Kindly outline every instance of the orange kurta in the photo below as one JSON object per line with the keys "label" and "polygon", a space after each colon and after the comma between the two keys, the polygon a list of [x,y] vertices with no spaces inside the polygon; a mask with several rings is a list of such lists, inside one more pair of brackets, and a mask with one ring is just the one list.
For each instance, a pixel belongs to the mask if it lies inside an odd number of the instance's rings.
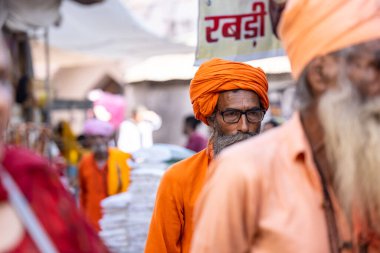
{"label": "orange kurta", "polygon": [[80,195],[80,200],[81,206],[86,216],[97,231],[100,229],[98,222],[102,216],[101,211],[100,202],[105,198],[110,195],[116,194],[127,190],[130,182],[130,169],[127,163],[127,159],[131,157],[130,155],[114,148],[109,148],[109,157],[106,165],[102,168],[98,168],[93,153],[91,153],[84,155],[79,165]]}
{"label": "orange kurta", "polygon": [[[226,149],[210,167],[210,178],[204,186],[195,209],[195,229],[191,253],[233,253],[252,252],[259,253],[270,252],[293,253],[325,253],[329,252],[328,232],[325,215],[323,208],[324,198],[319,176],[313,160],[311,149],[303,130],[298,112],[291,120],[280,127]],[[349,229],[348,222],[331,188],[329,188],[335,212],[340,242],[352,242],[356,250],[357,239]],[[380,252],[380,247],[371,242],[369,246],[369,252]],[[340,252],[345,253],[359,252],[355,250],[347,249]]]}
{"label": "orange kurta", "polygon": [[208,151],[209,147],[192,156],[173,165],[164,175],[160,184],[157,194],[156,201],[146,245],[145,253],[173,253],[180,252],[184,253],[189,252],[193,231],[193,213],[194,205],[203,186],[211,156]]}

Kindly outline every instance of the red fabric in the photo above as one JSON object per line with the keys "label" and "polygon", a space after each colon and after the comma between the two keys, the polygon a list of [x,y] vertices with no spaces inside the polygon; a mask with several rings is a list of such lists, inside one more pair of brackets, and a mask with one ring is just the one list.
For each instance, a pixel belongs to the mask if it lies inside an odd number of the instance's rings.
{"label": "red fabric", "polygon": [[[365,222],[359,213],[357,209],[353,208],[353,221],[354,237],[356,246],[357,245],[368,245],[368,252],[378,252],[378,249],[380,249],[380,235],[370,226],[373,224],[368,224],[368,222]],[[367,214],[370,218],[368,219],[374,221],[378,220],[373,212],[369,213],[371,214]]]}
{"label": "red fabric", "polygon": [[[18,148],[6,148],[3,165],[13,178],[25,196],[38,219],[59,252],[69,253],[76,252],[109,252],[97,235],[76,207],[74,201],[69,193],[64,188],[60,182],[57,174],[49,167],[44,159],[24,149]],[[38,252],[36,246],[27,232],[24,238],[16,248],[9,252],[16,252],[20,253],[27,252]],[[7,201],[8,197],[4,189],[0,183],[0,201]]]}

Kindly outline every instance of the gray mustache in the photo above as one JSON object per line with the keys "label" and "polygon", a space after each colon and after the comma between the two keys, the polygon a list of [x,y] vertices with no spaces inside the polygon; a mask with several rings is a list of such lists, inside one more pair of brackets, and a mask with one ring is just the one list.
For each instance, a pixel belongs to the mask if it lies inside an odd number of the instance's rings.
{"label": "gray mustache", "polygon": [[223,149],[234,144],[235,143],[245,140],[252,137],[256,135],[258,133],[238,133],[234,135],[232,135],[216,136],[214,144],[214,152],[215,154],[219,154]]}
{"label": "gray mustache", "polygon": [[219,137],[221,142],[225,143],[227,145],[231,145],[237,142],[245,140],[255,135],[256,134],[250,133],[240,133],[230,136],[221,136]]}

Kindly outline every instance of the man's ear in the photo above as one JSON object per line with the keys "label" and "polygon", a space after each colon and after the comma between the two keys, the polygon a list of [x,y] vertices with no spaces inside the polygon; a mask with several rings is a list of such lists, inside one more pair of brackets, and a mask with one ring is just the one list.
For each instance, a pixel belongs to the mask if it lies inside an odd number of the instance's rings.
{"label": "man's ear", "polygon": [[307,68],[306,78],[307,78],[312,94],[318,97],[326,91],[329,85],[329,84],[324,76],[323,70],[324,66],[324,56],[322,56],[315,59],[311,62],[309,64]]}
{"label": "man's ear", "polygon": [[207,116],[207,122],[210,127],[214,127],[214,123],[215,117],[213,117],[209,116],[208,118]]}
{"label": "man's ear", "polygon": [[312,92],[317,98],[322,94],[328,89],[336,86],[338,78],[339,70],[339,62],[340,58],[339,55],[333,53],[326,55],[317,57],[308,65],[307,70],[306,77]]}

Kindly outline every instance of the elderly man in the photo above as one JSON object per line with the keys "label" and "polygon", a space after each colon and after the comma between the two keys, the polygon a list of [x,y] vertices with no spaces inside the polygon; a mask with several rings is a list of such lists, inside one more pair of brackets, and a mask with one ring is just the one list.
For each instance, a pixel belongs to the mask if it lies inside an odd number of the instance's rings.
{"label": "elderly man", "polygon": [[201,65],[190,85],[190,95],[195,116],[213,129],[213,134],[209,141],[208,147],[193,156],[174,165],[165,173],[157,193],[155,209],[152,218],[148,237],[145,252],[162,253],[189,252],[193,229],[193,208],[199,193],[203,186],[209,163],[216,156],[226,147],[260,133],[260,124],[269,105],[267,94],[268,86],[266,76],[260,68],[255,68],[246,64],[217,59],[213,59]]}
{"label": "elderly man", "polygon": [[290,121],[272,131],[227,150],[214,165],[213,174],[201,194],[196,211],[196,221],[192,252],[196,253],[215,252],[219,253],[260,252],[302,253],[347,252],[380,252],[380,170],[380,26],[380,2],[376,0],[288,0],[279,22],[278,31],[290,59],[294,76],[298,79],[298,90],[300,98],[300,108]]}
{"label": "elderly man", "polygon": [[100,228],[99,221],[102,216],[100,202],[107,197],[127,190],[130,182],[130,168],[127,161],[132,156],[116,148],[109,148],[108,144],[114,132],[112,125],[106,122],[95,119],[91,119],[86,122],[84,128],[84,133],[90,140],[92,152],[83,156],[80,162],[79,167],[80,199],[81,206],[85,214],[95,229],[99,232]]}

